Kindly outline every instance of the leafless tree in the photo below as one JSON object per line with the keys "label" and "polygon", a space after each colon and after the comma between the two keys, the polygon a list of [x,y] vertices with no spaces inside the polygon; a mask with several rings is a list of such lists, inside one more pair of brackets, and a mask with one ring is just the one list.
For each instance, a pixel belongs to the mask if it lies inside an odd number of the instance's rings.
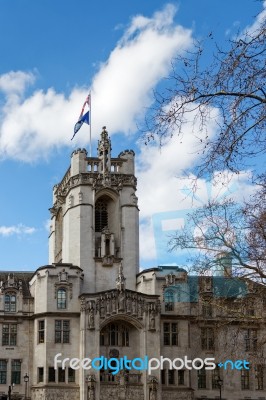
{"label": "leafless tree", "polygon": [[[226,199],[221,202],[210,202],[205,206],[196,210],[188,215],[186,226],[172,237],[170,244],[170,250],[185,249],[192,251],[190,258],[194,270],[198,270],[199,273],[204,274],[209,271],[222,270],[231,274],[258,281],[264,285],[266,282],[266,207],[265,203],[266,193],[266,185],[261,185],[260,189],[256,191],[244,205],[236,204],[232,199]],[[266,177],[261,177],[263,183]]]}
{"label": "leafless tree", "polygon": [[[244,167],[256,162],[256,158],[266,152],[266,90],[265,86],[266,68],[265,62],[266,48],[266,20],[261,18],[258,23],[234,39],[230,40],[228,48],[224,51],[217,46],[210,65],[206,67],[206,61],[204,43],[197,42],[193,50],[175,60],[172,74],[169,78],[170,83],[169,88],[163,92],[155,94],[155,104],[147,120],[146,133],[147,142],[157,137],[163,143],[165,138],[174,137],[182,137],[184,124],[193,119],[194,125],[197,129],[194,139],[199,141],[199,153],[202,157],[196,168],[197,177],[226,169],[237,173]],[[215,118],[216,130],[215,134],[209,134],[208,129],[208,123]],[[220,111],[214,117],[213,109]],[[212,33],[208,39],[212,41]]]}

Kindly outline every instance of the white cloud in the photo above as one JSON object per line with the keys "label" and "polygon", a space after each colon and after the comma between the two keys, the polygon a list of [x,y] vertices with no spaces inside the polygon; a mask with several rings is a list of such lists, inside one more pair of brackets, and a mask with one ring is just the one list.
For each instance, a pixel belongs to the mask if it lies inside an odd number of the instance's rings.
{"label": "white cloud", "polygon": [[[176,10],[175,6],[167,5],[162,11],[155,13],[150,19],[143,16],[137,16],[132,19],[128,27],[107,60],[102,65],[92,81],[92,122],[94,138],[98,137],[101,127],[106,124],[110,133],[122,132],[126,134],[135,132],[137,128],[137,121],[145,114],[145,107],[149,107],[153,100],[151,91],[169,71],[173,57],[191,45],[191,31],[175,24],[173,20]],[[38,90],[25,98],[23,94],[27,86],[34,83],[34,74],[21,71],[16,71],[0,76],[0,89],[6,97],[6,103],[0,111],[1,116],[0,127],[0,158],[11,158],[30,162],[39,158],[47,157],[52,150],[61,146],[72,146],[71,138],[74,125],[89,89],[74,88],[68,98],[51,88],[45,92]],[[80,132],[75,139],[80,145],[86,145],[88,141],[88,136]]]}
{"label": "white cloud", "polygon": [[143,260],[156,260],[157,255],[156,252],[156,248],[154,235],[152,223],[151,219],[146,219],[148,220],[141,220],[140,222],[140,226],[139,230],[140,234],[140,253]]}
{"label": "white cloud", "polygon": [[35,75],[31,72],[15,71],[11,71],[7,73],[0,76],[0,91],[4,92],[7,96],[8,95],[15,93],[21,95],[23,94],[27,86],[28,86],[33,84],[35,80]]}
{"label": "white cloud", "polygon": [[191,31],[174,24],[173,19],[176,10],[174,6],[168,5],[160,12],[155,13],[151,19],[140,16],[134,17],[123,37],[110,55],[108,61],[104,63],[95,77],[92,85],[95,123],[98,132],[105,120],[107,124],[110,132],[121,131],[125,134],[136,130],[136,120],[144,115],[145,107],[152,105],[153,97],[151,91],[162,78],[168,75],[173,57],[191,45]]}
{"label": "white cloud", "polygon": [[25,234],[27,235],[32,234],[36,232],[36,229],[33,227],[29,227],[22,224],[17,224],[19,225],[7,226],[0,226],[0,235],[5,237],[15,235],[20,235]]}
{"label": "white cloud", "polygon": [[266,1],[264,0],[263,3],[263,9],[257,16],[253,24],[251,25],[246,27],[243,32],[247,32],[251,35],[253,35],[261,26],[264,21],[265,23],[266,15]]}
{"label": "white cloud", "polygon": [[[191,179],[193,175],[185,177],[182,171],[191,169],[198,158],[194,136],[191,123],[187,123],[184,128],[182,142],[175,136],[161,148],[153,144],[140,146],[140,153],[137,157],[136,175],[138,179],[138,191],[140,214],[140,230],[141,256],[144,262],[148,260],[156,265],[159,260],[155,260],[158,254],[162,254],[162,249],[155,246],[165,246],[164,256],[167,263],[167,247],[169,230],[177,230],[184,224],[186,213],[197,207],[201,207],[209,200],[220,200],[227,196],[238,201],[243,201],[243,195],[248,196],[252,191],[252,187],[249,183],[249,171],[244,171],[237,176],[229,172],[217,173],[212,182],[208,183],[203,179],[197,179],[197,189],[192,198],[191,189]],[[214,135],[216,124],[213,117],[208,127],[209,138]],[[152,222],[156,218],[161,221],[161,227],[153,227]],[[175,213],[182,210],[181,214]],[[156,233],[157,242],[154,238]],[[227,184],[223,183],[227,180]]]}

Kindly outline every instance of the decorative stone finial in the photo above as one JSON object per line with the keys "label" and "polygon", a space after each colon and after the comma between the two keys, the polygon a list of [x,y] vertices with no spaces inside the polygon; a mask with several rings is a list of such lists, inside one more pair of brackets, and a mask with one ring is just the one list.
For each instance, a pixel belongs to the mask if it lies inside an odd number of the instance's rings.
{"label": "decorative stone finial", "polygon": [[111,141],[108,136],[108,133],[106,129],[106,126],[103,126],[101,134],[101,139],[98,143],[98,156],[101,161],[100,166],[100,172],[102,172],[105,176],[105,174],[110,172],[111,168]]}
{"label": "decorative stone finial", "polygon": [[123,269],[122,262],[119,267],[118,276],[116,280],[116,284],[117,288],[120,292],[125,290],[125,283],[126,279],[123,274]]}

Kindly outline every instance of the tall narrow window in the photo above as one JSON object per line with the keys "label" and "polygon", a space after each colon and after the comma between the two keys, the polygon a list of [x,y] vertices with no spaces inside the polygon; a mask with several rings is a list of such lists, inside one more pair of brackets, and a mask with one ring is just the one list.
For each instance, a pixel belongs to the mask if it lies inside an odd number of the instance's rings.
{"label": "tall narrow window", "polygon": [[14,293],[7,293],[5,296],[5,303],[4,308],[5,312],[16,312],[16,294]]}
{"label": "tall narrow window", "polygon": [[74,383],[75,381],[75,370],[69,367],[68,370],[68,382],[70,383]]}
{"label": "tall narrow window", "polygon": [[15,324],[3,324],[2,333],[2,345],[5,346],[16,346],[17,338],[17,325]]}
{"label": "tall narrow window", "polygon": [[166,290],[165,295],[165,310],[168,311],[173,311],[174,309],[174,292],[171,290]]}
{"label": "tall narrow window", "polygon": [[119,334],[118,336],[119,329],[118,325],[114,324],[110,324],[109,329],[109,345],[114,346],[118,346],[119,344],[118,340]]}
{"label": "tall narrow window", "polygon": [[217,364],[216,367],[213,371],[212,369],[212,389],[218,389],[220,388],[219,383],[220,379],[221,381],[220,373],[220,369]]}
{"label": "tall narrow window", "polygon": [[203,369],[198,370],[198,388],[201,389],[206,389],[206,372],[205,368],[201,368]]}
{"label": "tall narrow window", "polygon": [[107,201],[102,199],[100,199],[96,201],[95,208],[95,231],[98,232],[102,232],[103,229],[107,227],[108,227],[108,216],[107,205]]}
{"label": "tall narrow window", "polygon": [[2,359],[1,361],[0,359],[0,384],[6,384],[7,382],[7,361]]}
{"label": "tall narrow window", "polygon": [[241,389],[244,390],[248,390],[250,388],[249,379],[249,370],[241,370]]}
{"label": "tall narrow window", "polygon": [[38,320],[38,343],[44,343],[45,337],[45,322],[44,320],[40,320],[39,322]]}
{"label": "tall narrow window", "polygon": [[162,369],[164,370],[161,370],[161,381],[162,385],[165,385],[166,383],[166,378],[165,380],[166,374],[166,370]]}
{"label": "tall narrow window", "polygon": [[56,369],[55,371],[54,367],[49,367],[48,370],[48,382],[55,382],[55,373]]}
{"label": "tall narrow window", "polygon": [[38,370],[38,383],[43,382],[44,380],[44,369],[43,367],[39,367]]}
{"label": "tall narrow window", "polygon": [[12,384],[20,384],[21,382],[21,361],[19,360],[12,360],[11,365],[11,380]]}
{"label": "tall narrow window", "polygon": [[126,326],[122,326],[121,329],[121,345],[124,346],[129,346],[129,330]]}
{"label": "tall narrow window", "polygon": [[62,251],[63,231],[63,215],[61,207],[56,217],[55,224],[55,262],[60,263],[58,262],[62,262]]}
{"label": "tall narrow window", "polygon": [[256,351],[257,349],[257,330],[255,329],[247,329],[244,331],[245,349],[247,351]]}
{"label": "tall narrow window", "polygon": [[163,324],[164,336],[164,345],[173,345],[177,346],[178,344],[178,332],[177,323],[165,323]]}
{"label": "tall narrow window", "polygon": [[169,369],[168,372],[168,384],[170,385],[174,385],[175,383],[175,370],[173,369]]}
{"label": "tall narrow window", "polygon": [[214,350],[214,329],[212,328],[201,328],[201,338],[202,350]]}
{"label": "tall narrow window", "polygon": [[61,367],[59,367],[58,370],[58,382],[62,383],[65,382],[65,369],[64,369]]}
{"label": "tall narrow window", "polygon": [[257,390],[263,390],[264,388],[264,365],[257,365],[256,370],[256,376],[255,374],[257,381]]}
{"label": "tall narrow window", "polygon": [[68,320],[55,320],[55,343],[69,343],[70,339],[70,321]]}
{"label": "tall narrow window", "polygon": [[66,309],[67,305],[67,295],[66,297],[67,292],[65,288],[59,288],[57,292],[57,308],[60,309]]}
{"label": "tall narrow window", "polygon": [[185,385],[185,371],[183,370],[179,370],[178,373],[178,385]]}

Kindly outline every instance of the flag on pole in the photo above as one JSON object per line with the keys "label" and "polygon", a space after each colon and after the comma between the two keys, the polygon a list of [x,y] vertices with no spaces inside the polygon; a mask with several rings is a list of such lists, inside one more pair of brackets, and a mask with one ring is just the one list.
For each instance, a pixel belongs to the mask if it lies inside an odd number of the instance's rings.
{"label": "flag on pole", "polygon": [[[83,105],[78,121],[75,125],[74,128],[74,133],[71,139],[72,140],[83,124],[84,122],[90,125],[90,94],[89,94],[86,99]],[[86,104],[87,104],[89,108],[89,112],[88,110],[84,115],[84,111]]]}

